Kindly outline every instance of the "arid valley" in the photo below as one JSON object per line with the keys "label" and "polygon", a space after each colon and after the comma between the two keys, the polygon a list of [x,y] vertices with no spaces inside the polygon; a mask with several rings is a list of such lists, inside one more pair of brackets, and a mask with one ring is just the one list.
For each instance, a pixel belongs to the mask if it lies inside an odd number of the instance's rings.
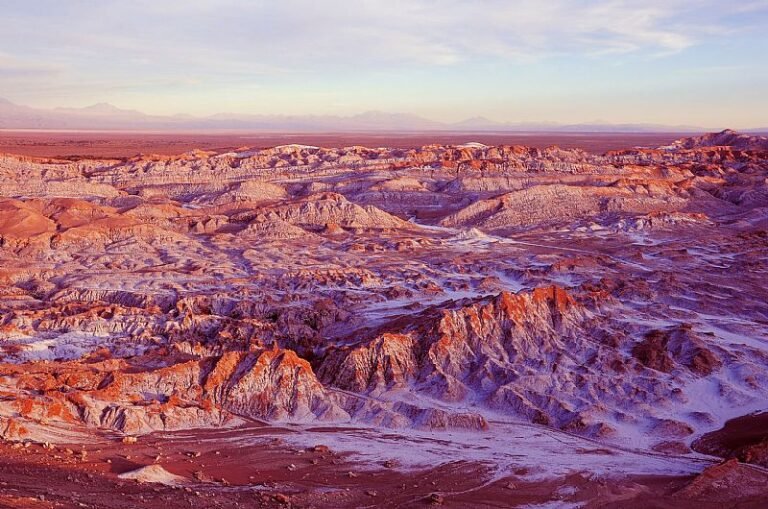
{"label": "arid valley", "polygon": [[88,145],[88,135],[40,135],[21,145],[22,133],[3,133],[0,166],[0,507],[524,507],[528,508],[627,507],[765,508],[768,485],[768,138],[725,131],[698,136],[601,134],[592,136],[487,137],[335,137],[280,140],[214,139],[112,135]]}

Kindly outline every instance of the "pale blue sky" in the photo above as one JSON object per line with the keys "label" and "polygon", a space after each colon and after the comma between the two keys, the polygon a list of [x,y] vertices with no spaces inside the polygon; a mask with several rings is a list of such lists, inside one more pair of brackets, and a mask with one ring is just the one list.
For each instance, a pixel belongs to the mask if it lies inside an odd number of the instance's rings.
{"label": "pale blue sky", "polygon": [[768,126],[768,0],[723,1],[519,0],[279,0],[275,1],[193,0],[0,0],[0,96],[18,103],[40,107],[85,106],[99,101],[158,114],[188,113],[202,116],[218,112],[285,114],[352,114],[368,110],[414,113],[442,121],[456,121],[477,115],[501,121],[638,122],[743,128]]}

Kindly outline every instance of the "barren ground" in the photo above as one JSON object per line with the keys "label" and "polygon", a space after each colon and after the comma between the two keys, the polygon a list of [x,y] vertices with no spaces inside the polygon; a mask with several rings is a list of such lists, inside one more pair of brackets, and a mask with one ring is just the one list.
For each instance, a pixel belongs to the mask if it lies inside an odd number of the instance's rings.
{"label": "barren ground", "polygon": [[152,153],[171,155],[197,149],[221,152],[245,146],[263,148],[294,143],[331,147],[357,146],[413,148],[434,143],[445,144],[459,144],[468,141],[476,141],[490,145],[525,145],[540,148],[556,145],[565,148],[578,148],[597,153],[637,146],[653,147],[669,143],[680,137],[679,133],[483,133],[322,133],[229,133],[225,134],[187,133],[170,134],[164,133],[19,131],[0,130],[0,152],[32,156],[69,158],[84,157],[96,158],[100,157],[119,158]]}
{"label": "barren ground", "polygon": [[768,392],[768,139],[729,131],[678,140],[666,135],[327,135],[249,137],[86,133],[0,133],[0,176],[0,507],[507,507],[544,508],[609,507],[765,507],[768,496],[768,442],[764,431]]}

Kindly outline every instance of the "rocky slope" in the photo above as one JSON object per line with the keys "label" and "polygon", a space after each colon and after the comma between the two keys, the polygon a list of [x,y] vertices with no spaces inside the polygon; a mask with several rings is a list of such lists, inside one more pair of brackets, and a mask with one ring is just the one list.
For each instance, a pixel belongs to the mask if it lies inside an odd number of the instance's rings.
{"label": "rocky slope", "polygon": [[62,161],[0,156],[0,433],[7,439],[44,439],[57,426],[91,432],[105,429],[132,435],[164,430],[234,426],[251,420],[383,427],[400,430],[459,430],[489,434],[499,422],[529,422],[619,446],[672,455],[689,455],[692,442],[732,417],[764,409],[768,398],[768,297],[763,281],[768,270],[768,155],[766,139],[728,132],[684,140],[660,149],[631,149],[598,155],[583,151],[472,144],[411,149],[325,148],[297,145],[222,153],[204,152],[114,160]]}

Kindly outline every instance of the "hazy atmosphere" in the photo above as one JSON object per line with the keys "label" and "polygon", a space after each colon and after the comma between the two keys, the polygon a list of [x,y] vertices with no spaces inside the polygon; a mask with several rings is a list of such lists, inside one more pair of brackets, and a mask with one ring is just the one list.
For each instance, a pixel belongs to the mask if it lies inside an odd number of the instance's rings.
{"label": "hazy atmosphere", "polygon": [[0,29],[0,96],[17,104],[39,108],[82,107],[101,102],[156,115],[187,114],[203,116],[219,113],[303,115],[308,114],[350,115],[370,110],[415,114],[444,123],[480,116],[501,122],[618,123],[638,122],[716,128],[761,128],[768,125],[768,66],[764,65],[768,47],[768,2],[763,0],[739,2],[703,1],[504,1],[486,0],[474,2],[411,0],[238,2],[229,0],[155,1],[9,1],[4,1]]}

